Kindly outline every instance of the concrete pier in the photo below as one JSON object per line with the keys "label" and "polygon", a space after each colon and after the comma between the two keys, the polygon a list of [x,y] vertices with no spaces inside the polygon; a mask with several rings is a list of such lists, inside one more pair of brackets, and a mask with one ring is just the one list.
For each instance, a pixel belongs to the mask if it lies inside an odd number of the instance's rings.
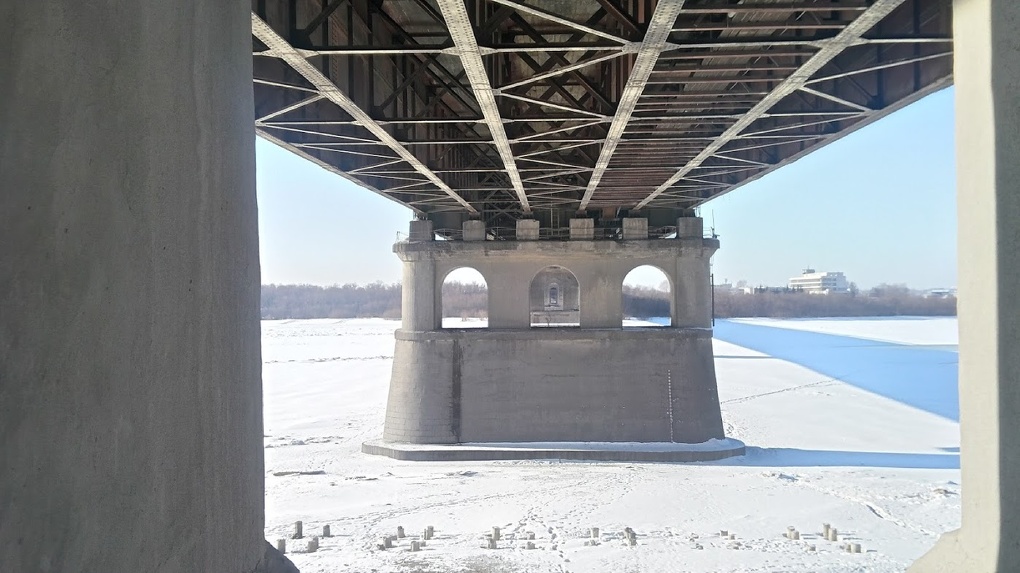
{"label": "concrete pier", "polygon": [[0,265],[0,572],[253,572],[266,553],[263,529],[263,468],[259,302],[259,264],[255,190],[250,3],[213,0],[144,2],[113,0],[102,2],[0,2]]}
{"label": "concrete pier", "polygon": [[[699,443],[724,437],[714,371],[708,267],[719,241],[697,237],[651,240],[644,237],[632,240],[506,241],[435,241],[424,238],[399,243],[393,248],[404,263],[405,285],[403,327],[396,332],[396,345],[383,441],[396,443],[451,444],[466,442],[664,442]],[[643,264],[660,268],[671,281],[672,326],[660,328],[622,328],[622,283],[628,272]],[[480,271],[489,286],[489,329],[442,329],[441,286],[448,272],[466,266]],[[531,328],[535,315],[574,312],[579,328]]]}
{"label": "concrete pier", "polygon": [[1020,560],[1020,544],[1015,534],[1020,524],[1020,445],[1015,424],[1020,407],[1020,355],[1015,346],[1020,333],[1020,234],[1020,115],[1017,111],[1017,95],[1020,91],[1020,43],[1015,32],[1020,23],[1020,3],[1008,0],[955,0],[953,8],[955,64],[959,279],[959,371],[962,491],[962,528],[942,536],[932,550],[911,566],[911,573],[1016,571]]}

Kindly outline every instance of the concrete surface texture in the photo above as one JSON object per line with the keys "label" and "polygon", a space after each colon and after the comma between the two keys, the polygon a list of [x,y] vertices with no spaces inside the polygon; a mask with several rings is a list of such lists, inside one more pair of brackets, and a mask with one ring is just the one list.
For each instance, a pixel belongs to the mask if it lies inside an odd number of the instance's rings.
{"label": "concrete surface texture", "polygon": [[580,324],[582,328],[619,328],[622,323],[622,284],[627,274],[636,267],[647,265],[658,267],[669,278],[671,288],[672,326],[706,328],[711,326],[710,258],[719,247],[719,240],[695,238],[619,241],[606,240],[588,241],[412,241],[395,244],[394,250],[404,263],[403,284],[413,286],[403,292],[403,328],[410,330],[436,330],[441,328],[442,307],[441,286],[447,275],[455,269],[467,267],[477,270],[484,277],[489,293],[488,320],[491,328],[528,328],[530,324],[530,298],[531,280],[547,266],[559,266],[570,272],[579,283]]}
{"label": "concrete surface texture", "polygon": [[962,528],[941,537],[934,548],[911,567],[911,573],[1016,571],[1020,560],[1020,538],[1015,534],[1020,523],[1020,445],[1017,439],[1016,413],[1020,411],[1020,355],[1015,348],[1020,332],[1020,237],[1016,231],[1020,218],[1020,126],[1016,94],[1020,93],[1020,43],[1015,32],[1020,23],[1020,4],[1010,0],[958,0],[954,2],[954,28],[958,202],[959,299],[959,367],[962,491]]}
{"label": "concrete surface texture", "polygon": [[713,461],[746,454],[747,446],[738,440],[724,439],[701,444],[627,443],[585,442],[456,444],[449,445],[437,444],[424,445],[372,440],[361,444],[361,451],[368,454],[384,456],[404,461],[438,461],[547,460],[571,460],[617,462],[685,462]]}
{"label": "concrete surface texture", "polygon": [[[708,262],[719,241],[699,238],[618,241],[407,241],[393,247],[404,263],[404,288],[403,328],[397,332],[384,439],[397,442],[440,443],[503,441],[669,441],[693,443],[723,437],[712,354]],[[647,263],[664,270],[672,285],[673,328],[622,329],[622,282],[630,270]],[[483,275],[489,288],[488,329],[441,330],[441,286],[448,273],[462,267],[472,267]],[[561,304],[579,307],[580,329],[532,329],[531,324],[536,304],[548,311],[549,290],[555,283]]]}
{"label": "concrete surface texture", "polygon": [[398,329],[383,440],[418,443],[503,442],[671,442],[698,443],[724,437],[717,392],[710,329],[653,328],[626,330],[600,330],[539,328],[525,331],[471,329],[413,333]]}
{"label": "concrete surface texture", "polygon": [[250,3],[214,0],[149,2],[117,0],[106,2],[0,2],[0,285],[0,572],[251,572],[263,557],[263,469],[257,220],[254,174]]}

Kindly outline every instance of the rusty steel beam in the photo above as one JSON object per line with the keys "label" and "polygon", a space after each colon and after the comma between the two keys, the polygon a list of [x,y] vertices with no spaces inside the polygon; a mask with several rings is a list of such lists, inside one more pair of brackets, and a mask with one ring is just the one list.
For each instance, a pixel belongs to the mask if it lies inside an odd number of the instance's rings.
{"label": "rusty steel beam", "polygon": [[477,214],[478,210],[462,197],[433,172],[416,156],[403,146],[379,124],[374,120],[320,71],[308,62],[306,58],[256,14],[252,11],[252,34],[279,58],[316,88],[319,93],[342,109],[405,161],[428,179],[431,183],[444,192],[470,213]]}
{"label": "rusty steel beam", "polygon": [[666,46],[670,32],[684,4],[684,0],[660,0],[648,24],[645,35],[639,46],[631,73],[619,99],[615,116],[610,126],[602,149],[580,203],[579,210],[586,209],[608,166],[642,94],[659,56]]}
{"label": "rusty steel beam", "polygon": [[736,140],[745,129],[760,118],[783,99],[804,87],[814,74],[849,47],[858,44],[863,36],[881,20],[906,0],[876,0],[868,9],[864,11],[851,23],[832,39],[823,42],[818,52],[810,58],[795,72],[789,76],[778,85],[746,114],[726,130],[646,197],[635,205],[634,209],[641,209],[692,171],[730,142]]}

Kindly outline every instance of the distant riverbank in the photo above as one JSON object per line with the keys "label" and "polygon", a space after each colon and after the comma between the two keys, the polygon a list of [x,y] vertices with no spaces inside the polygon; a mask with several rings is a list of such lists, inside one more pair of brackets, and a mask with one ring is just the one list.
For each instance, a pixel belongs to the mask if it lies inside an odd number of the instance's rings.
{"label": "distant riverbank", "polygon": [[[839,295],[815,295],[802,292],[765,292],[750,294],[731,292],[716,292],[714,299],[714,315],[718,318],[748,318],[752,317],[793,318],[882,316],[956,316],[956,298],[928,298],[900,286],[883,285],[870,290]],[[274,319],[400,317],[401,288],[399,284],[372,283],[368,285],[348,285],[325,287],[310,285],[262,285],[261,317],[265,319]],[[486,286],[470,283],[447,282],[443,287],[443,308],[447,316],[470,318],[486,316],[488,300]],[[625,316],[637,318],[668,316],[670,312],[669,293],[645,287],[623,287],[623,312]]]}

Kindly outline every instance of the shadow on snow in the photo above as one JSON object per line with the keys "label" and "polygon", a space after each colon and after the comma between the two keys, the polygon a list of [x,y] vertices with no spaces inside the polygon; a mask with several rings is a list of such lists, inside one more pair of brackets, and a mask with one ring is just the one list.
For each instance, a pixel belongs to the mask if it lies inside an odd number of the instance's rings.
{"label": "shadow on snow", "polygon": [[714,338],[800,365],[822,374],[876,394],[954,421],[959,421],[957,378],[958,354],[943,347],[915,346],[720,320],[715,325]]}

